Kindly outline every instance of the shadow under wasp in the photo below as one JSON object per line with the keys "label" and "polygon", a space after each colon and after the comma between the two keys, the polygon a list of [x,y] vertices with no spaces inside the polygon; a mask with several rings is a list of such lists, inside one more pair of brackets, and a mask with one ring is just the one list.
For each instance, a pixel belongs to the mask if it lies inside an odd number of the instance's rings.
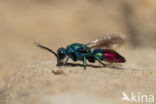
{"label": "shadow under wasp", "polygon": [[[69,59],[69,58],[76,62],[77,61],[83,61],[83,65],[85,70],[87,65],[86,60],[87,60],[91,63],[95,63],[95,61],[97,61],[103,65],[103,66],[107,66],[101,61],[104,61],[112,63],[122,63],[126,62],[125,58],[119,54],[119,53],[114,50],[113,49],[120,46],[121,45],[125,42],[125,35],[121,34],[110,34],[108,35],[104,35],[106,36],[97,39],[89,43],[85,44],[77,43],[73,43],[69,45],[65,48],[61,47],[62,48],[57,49],[57,52],[54,51],[49,48],[46,47],[38,43],[36,43],[37,46],[50,52],[56,57],[57,61],[57,66],[61,66],[66,65]],[[64,59],[66,59],[65,61],[64,63]]]}

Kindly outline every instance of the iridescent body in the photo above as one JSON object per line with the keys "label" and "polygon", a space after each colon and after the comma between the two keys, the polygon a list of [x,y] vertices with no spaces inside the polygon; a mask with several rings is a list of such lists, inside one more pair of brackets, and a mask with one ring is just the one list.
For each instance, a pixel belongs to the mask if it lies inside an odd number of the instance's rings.
{"label": "iridescent body", "polygon": [[[74,43],[70,45],[69,45],[65,48],[59,48],[56,53],[52,50],[48,48],[37,43],[35,44],[41,48],[45,49],[49,51],[55,55],[57,60],[57,66],[63,65],[67,63],[69,58],[73,60],[74,61],[83,61],[84,69],[86,69],[86,60],[87,60],[92,63],[95,63],[93,62],[97,61],[103,65],[105,66],[105,64],[101,61],[105,61],[113,63],[122,63],[126,62],[125,58],[115,51],[111,49],[102,49],[98,47],[102,47],[104,46],[108,47],[108,48],[113,46],[110,45],[114,45],[116,43],[119,43],[116,45],[120,45],[121,43],[120,41],[123,40],[121,37],[117,37],[111,36],[114,38],[109,39],[109,42],[107,38],[102,38],[102,41],[101,39],[88,44]],[[95,49],[91,50],[91,48],[87,46],[92,45],[91,47],[95,47],[99,48],[99,49]],[[62,63],[62,61],[66,58],[66,61]],[[120,40],[119,42],[116,41],[119,40]],[[67,58],[65,57],[67,56]]]}
{"label": "iridescent body", "polygon": [[84,56],[89,62],[95,62],[95,60],[103,61],[103,60],[108,62],[117,63],[121,63],[125,62],[125,61],[124,57],[123,57],[115,51],[111,49],[96,49],[92,51],[94,52],[91,52],[91,49],[86,45],[78,43],[73,43],[75,44],[68,45],[66,49],[66,53],[68,57],[72,59],[73,61],[77,61],[78,60],[82,61],[84,60]]}

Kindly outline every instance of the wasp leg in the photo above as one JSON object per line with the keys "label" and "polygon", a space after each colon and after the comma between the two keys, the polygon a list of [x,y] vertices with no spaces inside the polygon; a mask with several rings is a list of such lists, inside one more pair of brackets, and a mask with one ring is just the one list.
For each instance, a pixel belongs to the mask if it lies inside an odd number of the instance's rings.
{"label": "wasp leg", "polygon": [[86,70],[86,58],[84,56],[83,60],[84,70]]}
{"label": "wasp leg", "polygon": [[66,65],[69,59],[69,56],[68,56],[65,62],[65,66]]}
{"label": "wasp leg", "polygon": [[95,58],[97,61],[105,67],[106,67],[106,64],[105,64],[100,60],[97,58]]}

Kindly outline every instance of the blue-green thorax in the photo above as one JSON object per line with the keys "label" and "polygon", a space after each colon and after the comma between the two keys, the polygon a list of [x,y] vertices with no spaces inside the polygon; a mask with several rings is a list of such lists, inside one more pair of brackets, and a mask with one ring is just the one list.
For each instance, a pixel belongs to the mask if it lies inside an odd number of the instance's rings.
{"label": "blue-green thorax", "polygon": [[85,56],[86,60],[88,58],[91,56],[91,49],[85,45],[83,44],[78,43],[74,43],[72,44],[67,46],[66,50],[66,54],[74,61],[80,60],[81,62]]}

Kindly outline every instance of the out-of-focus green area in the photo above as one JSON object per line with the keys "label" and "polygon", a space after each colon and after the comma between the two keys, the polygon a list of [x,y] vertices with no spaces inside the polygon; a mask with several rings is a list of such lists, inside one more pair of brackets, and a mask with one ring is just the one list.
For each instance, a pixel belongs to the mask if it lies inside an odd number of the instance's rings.
{"label": "out-of-focus green area", "polygon": [[39,49],[37,49],[33,43],[35,41],[39,42],[53,49],[56,49],[61,46],[65,46],[71,43],[76,42],[86,43],[104,35],[104,34],[115,33],[122,33],[127,35],[127,47],[149,47],[156,48],[156,11],[156,0],[76,0],[78,1],[72,0],[0,0],[0,74],[0,85],[12,74],[19,65],[23,65],[29,63],[40,60],[47,60],[51,55],[47,54]]}

